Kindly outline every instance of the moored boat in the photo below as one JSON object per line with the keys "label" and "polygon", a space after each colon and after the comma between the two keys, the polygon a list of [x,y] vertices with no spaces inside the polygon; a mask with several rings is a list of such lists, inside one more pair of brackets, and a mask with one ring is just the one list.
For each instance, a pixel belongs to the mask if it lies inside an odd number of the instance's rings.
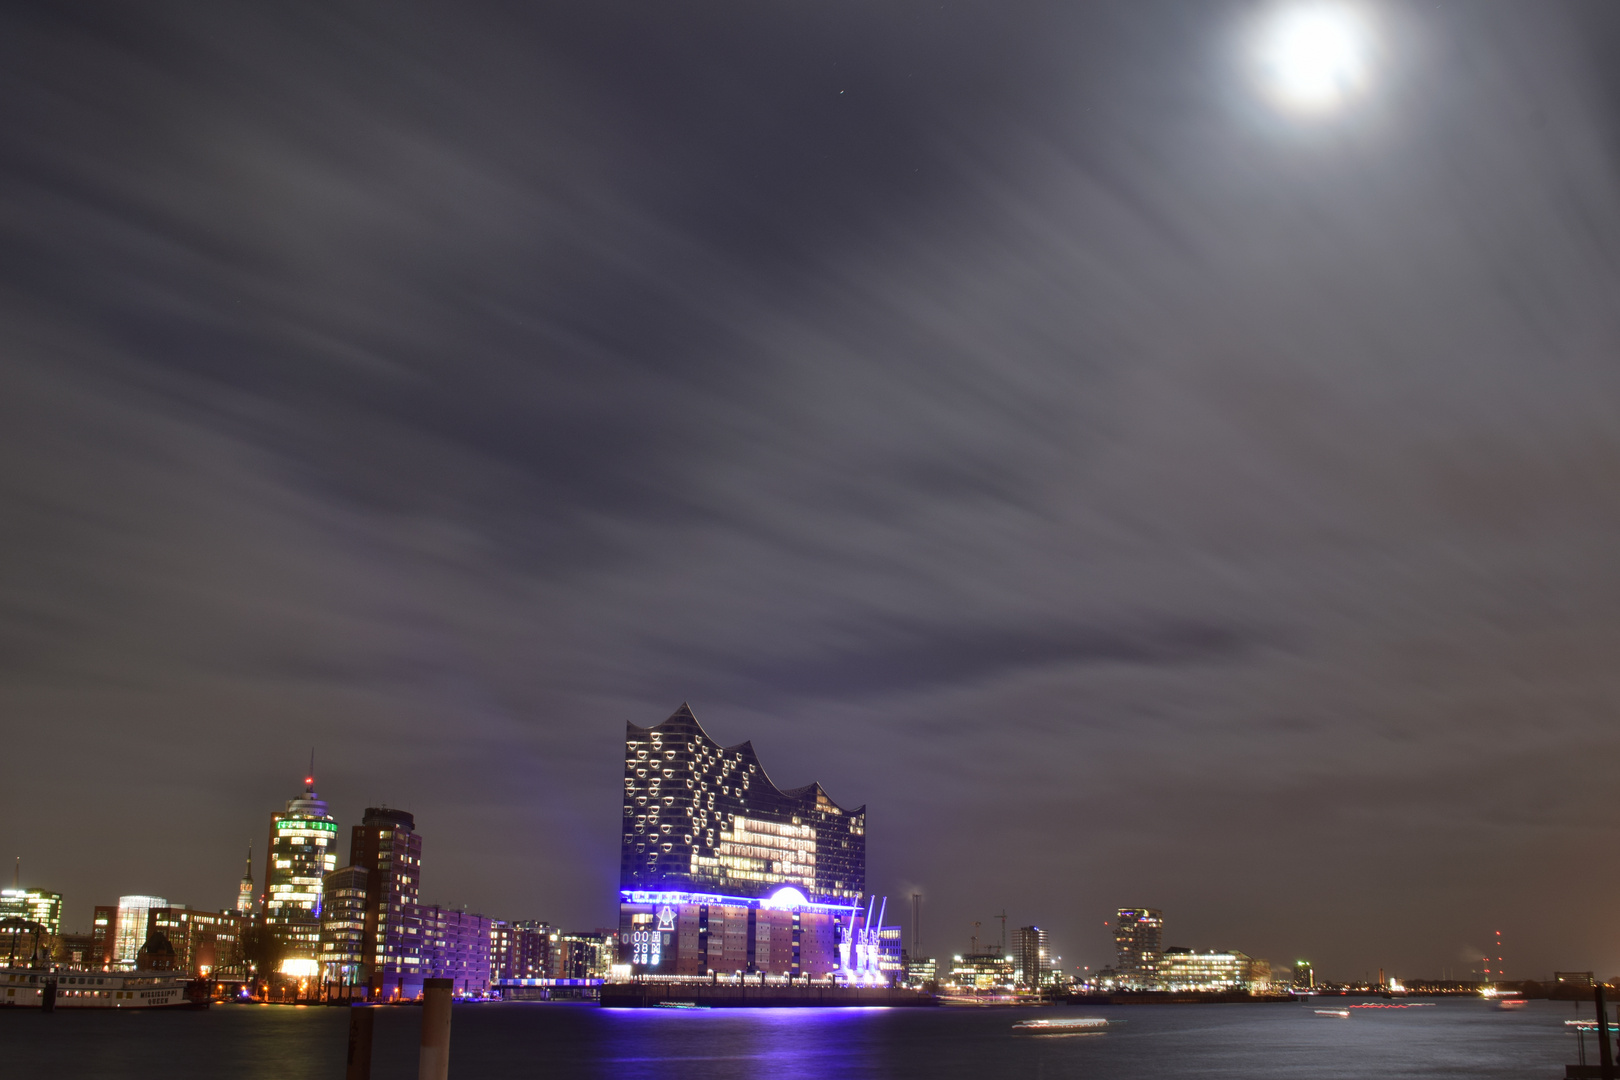
{"label": "moored boat", "polygon": [[0,1007],[75,1009],[138,1009],[171,1008],[204,1009],[209,1007],[211,997],[207,980],[195,979],[184,973],[161,971],[105,971],[35,968],[0,967]]}

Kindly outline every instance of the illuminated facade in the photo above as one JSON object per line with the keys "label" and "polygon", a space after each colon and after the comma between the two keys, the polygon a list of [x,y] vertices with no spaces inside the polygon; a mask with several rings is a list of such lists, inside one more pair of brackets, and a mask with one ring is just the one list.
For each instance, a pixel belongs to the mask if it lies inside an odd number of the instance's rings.
{"label": "illuminated facade", "polygon": [[149,916],[151,910],[170,906],[165,898],[145,895],[129,895],[119,897],[112,939],[111,962],[115,967],[134,968],[141,949],[147,940]]}
{"label": "illuminated facade", "polygon": [[112,965],[116,943],[118,907],[110,905],[96,905],[93,914],[89,965],[106,967]]}
{"label": "illuminated facade", "polygon": [[267,855],[264,923],[285,951],[281,972],[304,979],[317,975],[320,946],[322,881],[335,868],[339,826],[315,791],[312,777],[306,777],[304,793],[288,802],[285,811],[272,814]]}
{"label": "illuminated facade", "polygon": [[1013,956],[987,952],[953,956],[951,966],[945,984],[952,989],[981,991],[994,990],[1010,990],[1015,987],[1017,979],[1017,960]]}
{"label": "illuminated facade", "polygon": [[33,888],[27,889],[9,888],[0,890],[0,919],[19,919],[42,926],[46,937],[54,937],[60,934],[62,894]]}
{"label": "illuminated facade", "polygon": [[1237,950],[1200,952],[1183,948],[1171,948],[1163,951],[1158,968],[1159,984],[1163,989],[1176,992],[1199,991],[1263,991],[1270,988],[1270,962],[1255,959]]}
{"label": "illuminated facade", "polygon": [[1024,987],[1034,989],[1047,985],[1051,982],[1050,958],[1047,932],[1042,928],[1032,926],[1019,928],[1019,959],[1020,981]]}
{"label": "illuminated facade", "polygon": [[195,911],[184,907],[155,907],[148,913],[147,936],[161,934],[167,939],[174,953],[175,970],[218,979],[244,976],[242,934],[249,917],[232,912]]}
{"label": "illuminated facade", "polygon": [[238,884],[238,893],[235,905],[235,911],[241,915],[251,915],[255,909],[255,882],[252,869],[251,843],[247,853],[245,872]]}
{"label": "illuminated facade", "polygon": [[622,825],[618,966],[635,977],[731,975],[822,979],[857,969],[868,922],[874,932],[881,919],[861,909],[865,885],[865,806],[847,810],[832,801],[817,783],[782,791],[767,777],[749,742],[723,748],[704,732],[686,704],[655,728],[627,724]]}
{"label": "illuminated facade", "polygon": [[481,915],[430,905],[421,908],[423,977],[452,979],[454,994],[481,994],[489,988],[491,919]]}
{"label": "illuminated facade", "polygon": [[553,959],[559,952],[559,932],[544,921],[522,920],[510,923],[498,920],[491,922],[490,947],[491,980],[514,979],[539,979],[556,977]]}
{"label": "illuminated facade", "polygon": [[1125,989],[1151,990],[1160,988],[1158,972],[1162,949],[1163,918],[1160,909],[1140,908],[1118,909],[1115,930],[1118,986]]}
{"label": "illuminated facade", "polygon": [[344,986],[357,986],[366,982],[364,949],[369,871],[364,867],[351,865],[334,870],[323,879],[320,952],[322,982]]}
{"label": "illuminated facade", "polygon": [[365,810],[362,824],[352,828],[350,863],[368,870],[363,949],[372,997],[415,997],[424,976],[424,941],[420,902],[421,836],[415,832],[413,814],[397,809],[373,807]]}

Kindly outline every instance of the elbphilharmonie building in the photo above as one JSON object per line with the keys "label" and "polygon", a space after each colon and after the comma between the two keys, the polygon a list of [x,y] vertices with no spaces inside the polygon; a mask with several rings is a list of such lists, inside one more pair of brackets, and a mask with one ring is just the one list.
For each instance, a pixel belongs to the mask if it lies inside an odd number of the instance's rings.
{"label": "elbphilharmonie building", "polygon": [[706,734],[686,704],[651,729],[628,723],[626,733],[620,895],[620,964],[636,976],[703,977],[713,975],[830,977],[840,966],[839,944],[863,929],[870,916],[860,911],[865,889],[865,806],[847,809],[834,802],[817,783],[783,791],[769,779],[749,742],[724,748]]}

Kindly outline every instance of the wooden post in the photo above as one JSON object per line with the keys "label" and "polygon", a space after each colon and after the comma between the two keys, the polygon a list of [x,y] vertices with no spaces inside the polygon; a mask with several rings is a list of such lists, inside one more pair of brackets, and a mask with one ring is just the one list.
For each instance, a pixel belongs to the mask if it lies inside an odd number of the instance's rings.
{"label": "wooden post", "polygon": [[369,1005],[351,1005],[345,1080],[370,1080],[375,1012]]}
{"label": "wooden post", "polygon": [[423,984],[424,991],[418,1080],[448,1080],[448,1070],[453,980],[445,978],[427,978]]}
{"label": "wooden post", "polygon": [[1615,1080],[1613,1049],[1610,1040],[1610,1031],[1608,1021],[1604,984],[1600,981],[1595,984],[1594,990],[1597,1018],[1597,1029],[1599,1045],[1599,1063],[1601,1080]]}

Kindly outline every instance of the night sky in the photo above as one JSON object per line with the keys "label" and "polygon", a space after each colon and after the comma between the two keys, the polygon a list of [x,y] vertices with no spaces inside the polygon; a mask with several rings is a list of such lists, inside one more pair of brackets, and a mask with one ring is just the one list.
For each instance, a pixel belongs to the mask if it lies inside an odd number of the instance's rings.
{"label": "night sky", "polygon": [[1329,110],[1285,108],[1253,59],[1269,3],[231,3],[7,6],[0,21],[0,838],[26,884],[64,892],[68,930],[125,892],[220,908],[315,752],[319,787],[346,833],[367,804],[411,809],[424,839],[423,900],[583,929],[615,923],[623,724],[656,724],[685,700],[720,742],[751,740],[779,786],[820,781],[839,803],[870,807],[869,886],[902,909],[921,891],[925,953],[965,952],[973,923],[1048,926],[1065,965],[1109,963],[1114,907],[1161,906],[1169,944],[1314,960],[1325,977],[1465,975],[1500,929],[1510,977],[1620,967],[1620,545],[1620,6],[1610,1],[1355,4],[1369,32],[1364,84]]}

